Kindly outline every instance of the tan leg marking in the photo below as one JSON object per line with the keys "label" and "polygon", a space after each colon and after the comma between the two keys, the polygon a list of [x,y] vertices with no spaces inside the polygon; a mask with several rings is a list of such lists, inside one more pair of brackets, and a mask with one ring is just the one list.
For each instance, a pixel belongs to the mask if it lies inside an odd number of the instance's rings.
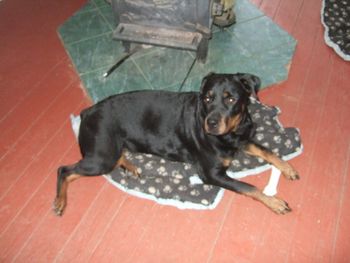
{"label": "tan leg marking", "polygon": [[230,158],[223,158],[221,159],[222,165],[226,168],[227,168],[231,165],[232,159]]}
{"label": "tan leg marking", "polygon": [[64,210],[67,205],[67,192],[69,183],[70,183],[77,179],[81,177],[82,176],[77,174],[73,174],[71,175],[66,177],[62,183],[59,194],[58,195],[55,199],[54,202],[54,210],[56,214],[56,215],[61,216],[63,215]]}
{"label": "tan leg marking", "polygon": [[290,180],[295,180],[299,179],[299,176],[297,172],[288,162],[284,161],[281,159],[276,155],[271,152],[265,150],[253,144],[249,144],[244,151],[250,155],[254,156],[259,157],[270,163],[280,170],[285,177],[286,178]]}
{"label": "tan leg marking", "polygon": [[120,167],[132,173],[134,176],[139,177],[140,177],[140,173],[138,172],[138,168],[134,165],[128,161],[124,155],[123,153],[122,155],[118,161],[117,162],[116,167]]}

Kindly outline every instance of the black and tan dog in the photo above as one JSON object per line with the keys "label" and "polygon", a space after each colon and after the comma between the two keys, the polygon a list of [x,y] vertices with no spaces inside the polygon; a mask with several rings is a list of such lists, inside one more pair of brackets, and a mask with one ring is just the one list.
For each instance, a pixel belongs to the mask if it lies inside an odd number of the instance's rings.
{"label": "black and tan dog", "polygon": [[181,93],[161,91],[143,91],[126,93],[110,97],[85,110],[81,114],[81,122],[79,134],[79,143],[83,159],[73,165],[63,166],[58,169],[57,194],[54,204],[54,210],[57,215],[62,215],[67,203],[67,189],[70,182],[82,176],[95,176],[110,173],[117,165],[138,175],[137,168],[127,161],[123,155],[124,148],[132,152],[151,153],[175,161],[193,163],[197,169],[199,176],[205,183],[222,187],[253,198],[263,203],[278,214],[285,214],[291,210],[286,202],[276,197],[267,196],[255,187],[249,184],[229,178],[225,173],[237,150],[244,150],[247,154],[260,157],[277,167],[287,179],[294,180],[299,178],[297,172],[287,163],[266,149],[252,142],[254,127],[248,112],[249,96],[255,94],[260,84],[259,78],[249,74],[217,74],[211,73],[203,79],[200,92],[191,92]]}

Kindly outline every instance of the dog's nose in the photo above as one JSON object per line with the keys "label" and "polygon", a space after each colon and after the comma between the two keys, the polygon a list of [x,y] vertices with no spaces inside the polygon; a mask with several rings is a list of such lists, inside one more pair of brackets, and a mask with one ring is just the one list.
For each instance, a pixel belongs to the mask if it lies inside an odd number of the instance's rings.
{"label": "dog's nose", "polygon": [[215,128],[217,127],[219,122],[217,118],[210,118],[207,120],[208,126],[210,126],[211,128]]}

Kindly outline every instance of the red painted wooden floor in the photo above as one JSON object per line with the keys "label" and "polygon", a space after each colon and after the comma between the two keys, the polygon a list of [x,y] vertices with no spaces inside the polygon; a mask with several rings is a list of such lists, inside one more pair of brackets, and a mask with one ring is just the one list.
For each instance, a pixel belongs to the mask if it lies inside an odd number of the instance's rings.
{"label": "red painted wooden floor", "polygon": [[[83,0],[35,1],[3,0],[0,4],[0,225],[0,262],[236,262],[335,262],[349,262],[350,254],[350,167],[350,63],[340,59],[323,41],[323,28],[320,22],[321,0],[251,0],[299,41],[287,81],[261,92],[261,100],[266,103],[279,106],[283,112],[281,119],[286,126],[295,126],[300,128],[305,149],[303,154],[292,162],[303,178],[298,182],[280,182],[279,195],[288,200],[294,211],[286,216],[277,216],[258,203],[233,193],[226,192],[223,200],[214,211],[182,211],[129,196],[113,187],[102,178],[80,180],[72,184],[69,193],[69,205],[62,219],[53,215],[51,205],[55,191],[56,169],[59,165],[76,161],[80,155],[68,121],[69,114],[78,112],[90,103],[81,88],[79,80],[56,33],[56,28],[84,4]],[[247,180],[259,186],[263,186],[268,177],[264,174]]]}

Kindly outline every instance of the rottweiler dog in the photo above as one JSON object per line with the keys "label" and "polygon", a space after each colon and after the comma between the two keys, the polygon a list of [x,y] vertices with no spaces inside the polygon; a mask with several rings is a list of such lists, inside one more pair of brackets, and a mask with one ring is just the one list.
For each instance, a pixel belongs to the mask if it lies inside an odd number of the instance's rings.
{"label": "rottweiler dog", "polygon": [[78,137],[82,159],[73,165],[63,166],[58,169],[57,188],[57,194],[54,203],[54,210],[57,215],[62,215],[67,203],[67,189],[70,182],[82,176],[95,176],[109,173],[117,167],[123,168],[139,176],[137,167],[127,161],[123,154],[126,149],[132,152],[149,153],[174,161],[192,163],[196,168],[200,177],[204,183],[221,187],[253,198],[261,202],[278,214],[285,214],[291,210],[286,202],[276,197],[267,196],[254,186],[228,177],[226,171],[237,150],[243,150],[248,154],[262,158],[279,169],[287,179],[294,180],[299,179],[298,174],[292,166],[278,157],[267,149],[253,142],[254,126],[248,111],[249,97],[256,94],[260,84],[260,78],[250,74],[219,74],[211,73],[202,80],[200,92],[136,91],[112,96],[82,111],[80,129]]}

